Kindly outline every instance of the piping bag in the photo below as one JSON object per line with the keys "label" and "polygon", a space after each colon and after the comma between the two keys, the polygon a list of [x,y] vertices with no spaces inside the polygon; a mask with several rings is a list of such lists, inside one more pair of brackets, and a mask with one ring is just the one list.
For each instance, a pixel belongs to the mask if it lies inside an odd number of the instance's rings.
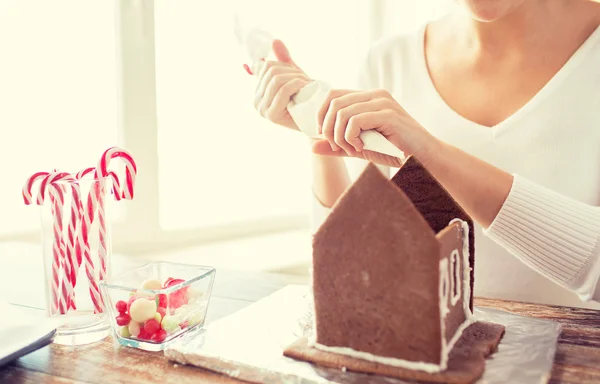
{"label": "piping bag", "polygon": [[[323,81],[314,81],[298,91],[292,98],[287,108],[292,118],[302,132],[309,137],[324,139],[324,136],[318,133],[317,118],[318,111],[325,101],[328,93],[332,88]],[[243,46],[252,64],[252,70],[246,65],[244,66],[249,74],[258,73],[264,63],[265,58],[269,56],[274,38],[267,32],[257,28],[243,29],[237,16],[235,22],[235,33],[239,43]],[[403,159],[405,158],[404,153],[390,142],[380,133],[374,130],[361,131],[359,136],[364,144],[364,149]]]}

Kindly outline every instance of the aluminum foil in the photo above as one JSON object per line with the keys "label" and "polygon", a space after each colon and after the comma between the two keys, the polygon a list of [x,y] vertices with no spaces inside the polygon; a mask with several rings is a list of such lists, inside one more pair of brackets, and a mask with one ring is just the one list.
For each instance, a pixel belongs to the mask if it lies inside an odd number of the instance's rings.
{"label": "aluminum foil", "polygon": [[[175,362],[197,366],[249,382],[262,383],[356,383],[379,384],[407,383],[401,380],[318,367],[311,364],[284,357],[283,349],[310,331],[311,315],[306,286],[290,285],[236,313],[213,323],[209,326],[171,344],[164,352],[166,357]],[[505,334],[497,350],[486,362],[485,373],[477,383],[544,383],[549,380],[561,325],[550,321],[529,318],[510,314],[503,311],[485,308],[475,308],[475,316],[480,320],[505,325]]]}

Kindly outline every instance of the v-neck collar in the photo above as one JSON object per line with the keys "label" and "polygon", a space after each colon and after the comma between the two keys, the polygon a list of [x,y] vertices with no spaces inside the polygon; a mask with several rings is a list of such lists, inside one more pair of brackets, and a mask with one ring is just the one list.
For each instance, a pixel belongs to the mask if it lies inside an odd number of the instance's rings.
{"label": "v-neck collar", "polygon": [[464,125],[488,131],[491,136],[495,136],[521,118],[530,110],[543,101],[546,96],[550,94],[560,86],[563,82],[586,57],[600,40],[600,26],[591,34],[559,70],[555,74],[537,93],[515,112],[500,122],[490,127],[480,124],[468,119],[457,112],[445,102],[435,86],[429,72],[426,58],[425,45],[425,37],[427,25],[420,29],[418,34],[417,55],[419,62],[418,68],[422,71],[421,75],[425,78],[424,84],[427,89],[426,91],[432,94],[440,109],[446,112],[451,117],[460,121]]}

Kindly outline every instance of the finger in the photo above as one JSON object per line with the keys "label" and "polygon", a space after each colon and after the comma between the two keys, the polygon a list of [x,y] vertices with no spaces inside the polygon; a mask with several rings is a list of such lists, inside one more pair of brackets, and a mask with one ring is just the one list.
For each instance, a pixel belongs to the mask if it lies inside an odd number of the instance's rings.
{"label": "finger", "polygon": [[324,139],[320,140],[314,142],[312,146],[312,151],[314,154],[326,156],[349,157],[349,155],[344,151],[334,151],[331,147],[330,142]]}
{"label": "finger", "polygon": [[307,76],[302,72],[296,68],[281,63],[279,64],[272,64],[259,76],[259,80],[256,87],[255,92],[255,96],[258,98],[262,98],[266,89],[273,77],[279,75],[289,73],[294,73],[300,75]]}
{"label": "finger", "polygon": [[350,90],[330,90],[327,95],[323,103],[319,109],[317,115],[318,133],[321,134],[323,133],[322,127],[323,121],[326,115],[330,105],[331,101],[344,95],[355,92]]}
{"label": "finger", "polygon": [[266,111],[271,105],[276,95],[283,86],[289,82],[296,79],[308,80],[296,73],[288,73],[274,76],[271,80],[267,87],[263,96],[259,99],[255,97],[255,106],[262,113],[266,113]]}
{"label": "finger", "polygon": [[[359,102],[345,107],[338,110],[335,118],[334,135],[336,143],[347,152],[351,149],[358,152],[362,151],[364,144],[360,138],[361,129],[357,124],[351,124],[353,116],[368,112],[383,110],[388,104],[385,99],[372,99],[365,102]],[[348,97],[344,97],[339,99],[351,99]],[[346,95],[349,96],[356,96],[354,95]]]}
{"label": "finger", "polygon": [[286,110],[292,96],[298,92],[303,87],[310,83],[310,81],[306,79],[302,78],[296,78],[289,81],[281,87],[274,97],[271,103],[268,108],[267,114],[269,118],[279,115]]}
{"label": "finger", "polygon": [[277,39],[272,42],[272,49],[276,58],[278,61],[296,66],[296,65],[292,59],[289,51],[286,45],[281,40]]}
{"label": "finger", "polygon": [[339,110],[353,104],[363,102],[370,100],[371,96],[369,92],[351,92],[349,93],[343,94],[330,100],[329,103],[325,102],[325,104],[328,104],[323,120],[318,120],[321,124],[321,132],[325,138],[329,140],[332,145],[332,149],[336,150],[343,147],[337,143],[338,140],[345,144],[345,140],[343,140],[343,136],[338,133],[338,137],[336,141],[335,121]]}

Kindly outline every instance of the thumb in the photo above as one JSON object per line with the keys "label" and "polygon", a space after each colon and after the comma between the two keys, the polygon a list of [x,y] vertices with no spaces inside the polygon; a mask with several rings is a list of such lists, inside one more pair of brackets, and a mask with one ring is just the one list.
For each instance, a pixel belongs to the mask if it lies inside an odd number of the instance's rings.
{"label": "thumb", "polygon": [[273,41],[272,48],[273,51],[277,60],[281,62],[296,65],[292,59],[290,54],[289,51],[284,43],[280,40],[277,39]]}

